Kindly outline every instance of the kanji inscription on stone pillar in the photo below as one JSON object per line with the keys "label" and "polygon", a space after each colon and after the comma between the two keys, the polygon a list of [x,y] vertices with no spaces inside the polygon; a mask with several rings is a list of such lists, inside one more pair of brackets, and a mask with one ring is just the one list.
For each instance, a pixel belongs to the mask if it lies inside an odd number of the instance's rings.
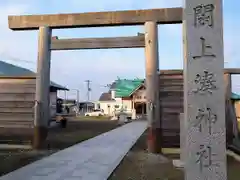
{"label": "kanji inscription on stone pillar", "polygon": [[185,0],[184,15],[183,14],[184,40],[184,117],[186,124],[185,148],[186,152],[185,161],[185,172],[186,180],[227,180],[226,165],[226,153],[225,118],[225,104],[224,79],[223,33],[222,6],[222,0]]}

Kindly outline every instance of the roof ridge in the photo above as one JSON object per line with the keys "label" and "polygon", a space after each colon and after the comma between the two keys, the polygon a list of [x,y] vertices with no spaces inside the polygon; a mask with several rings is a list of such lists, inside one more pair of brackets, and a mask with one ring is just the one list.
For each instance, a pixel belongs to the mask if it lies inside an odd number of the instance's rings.
{"label": "roof ridge", "polygon": [[[36,76],[37,73],[24,67],[18,65],[12,64],[2,60],[0,60],[0,72],[1,72],[3,73],[0,73],[0,76],[10,76],[8,77],[15,76],[21,76],[32,75]],[[49,85],[56,87],[60,89],[66,89],[66,90],[68,89],[52,81],[50,81],[51,84]],[[1,64],[2,66],[2,71],[1,70]]]}
{"label": "roof ridge", "polygon": [[116,97],[128,97],[140,87],[141,87],[141,86],[144,82],[144,80],[138,79],[118,79],[116,82],[116,88],[115,86],[116,93]]}
{"label": "roof ridge", "polygon": [[0,59],[0,63],[8,66],[11,68],[19,69],[20,71],[20,69],[26,71],[28,71],[30,73],[36,73],[34,72],[33,71],[21,66],[9,63],[5,61],[1,60]]}

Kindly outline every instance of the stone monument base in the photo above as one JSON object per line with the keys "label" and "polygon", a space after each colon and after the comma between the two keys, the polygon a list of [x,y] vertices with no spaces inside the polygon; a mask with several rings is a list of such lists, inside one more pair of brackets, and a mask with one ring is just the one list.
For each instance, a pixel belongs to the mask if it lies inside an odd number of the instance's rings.
{"label": "stone monument base", "polygon": [[184,168],[184,162],[178,159],[174,160],[172,160],[173,166],[177,168]]}

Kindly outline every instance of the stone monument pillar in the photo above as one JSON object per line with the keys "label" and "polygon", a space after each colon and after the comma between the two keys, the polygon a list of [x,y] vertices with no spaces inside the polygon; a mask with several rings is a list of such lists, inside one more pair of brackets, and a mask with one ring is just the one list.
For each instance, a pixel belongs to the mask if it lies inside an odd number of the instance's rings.
{"label": "stone monument pillar", "polygon": [[226,165],[226,150],[225,115],[225,103],[224,80],[224,67],[223,44],[223,30],[222,7],[222,0],[185,0],[184,15],[183,14],[184,40],[184,119],[186,123],[186,145],[184,159],[186,180],[227,180]]}

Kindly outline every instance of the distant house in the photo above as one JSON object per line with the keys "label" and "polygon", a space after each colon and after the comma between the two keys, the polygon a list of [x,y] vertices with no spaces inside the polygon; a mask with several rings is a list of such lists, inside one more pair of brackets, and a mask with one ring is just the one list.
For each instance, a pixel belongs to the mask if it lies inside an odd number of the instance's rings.
{"label": "distant house", "polygon": [[63,101],[63,105],[66,106],[72,106],[76,105],[76,100],[74,99],[66,99]]}
{"label": "distant house", "polygon": [[85,102],[80,102],[79,105],[79,109],[80,113],[90,112],[93,111],[94,107],[96,110],[97,108],[95,108],[95,105],[93,102],[89,102],[87,101]]}
{"label": "distant house", "polygon": [[[136,111],[136,115],[141,115],[146,114],[146,91],[145,82],[146,81],[137,79],[133,80],[121,79],[120,80],[116,80],[111,86],[108,92],[106,92],[102,93],[99,99],[98,104],[99,108],[104,110],[104,113],[111,116],[115,113],[113,112],[123,109],[128,112],[131,112],[134,108]],[[240,95],[233,93],[231,98],[235,105],[238,119],[240,120]]]}
{"label": "distant house", "polygon": [[107,92],[102,93],[100,97],[98,102],[100,107],[104,112],[106,114],[112,116],[116,111],[120,111],[122,108],[125,112],[132,113],[132,109],[136,109],[136,113],[139,114],[145,114],[146,112],[146,102],[145,89],[144,80],[138,79],[131,80],[125,79],[119,79],[112,83],[112,84],[109,91]]}
{"label": "distant house", "polygon": [[[7,107],[13,111],[16,111],[16,117],[20,117],[22,114],[29,116],[23,120],[29,119],[33,119],[33,110],[35,98],[36,80],[36,74],[28,69],[17,66],[1,61],[0,62],[0,113],[4,113],[4,115],[9,116],[7,110],[2,107]],[[50,115],[55,117],[56,112],[57,90],[69,90],[62,86],[51,81],[49,89],[50,103]],[[19,105],[17,106],[22,108],[16,108],[14,104],[15,101]],[[14,113],[11,114],[13,121],[14,119]],[[6,118],[2,116],[0,119],[1,122],[1,118]],[[26,110],[29,113],[25,113]]]}
{"label": "distant house", "polygon": [[113,98],[112,97],[111,90],[110,92],[106,92],[101,94],[100,99],[99,97],[98,105],[97,109],[102,109],[106,115],[112,116],[114,112],[115,109],[119,108],[119,107],[121,103],[117,101]]}

